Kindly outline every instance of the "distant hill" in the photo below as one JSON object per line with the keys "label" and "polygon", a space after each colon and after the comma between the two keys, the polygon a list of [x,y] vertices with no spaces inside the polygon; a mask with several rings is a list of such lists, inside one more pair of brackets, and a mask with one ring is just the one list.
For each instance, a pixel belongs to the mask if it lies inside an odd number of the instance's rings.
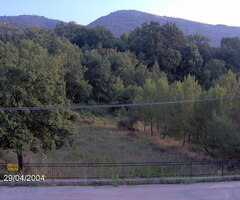
{"label": "distant hill", "polygon": [[62,21],[57,20],[49,19],[45,17],[41,16],[31,15],[21,15],[19,16],[1,16],[0,18],[0,22],[1,22],[5,24],[11,24],[17,26],[35,26],[46,27],[51,29],[55,28],[56,25]]}
{"label": "distant hill", "polygon": [[102,25],[108,29],[111,30],[114,35],[118,37],[125,32],[129,32],[133,30],[140,25],[145,22],[156,21],[160,22],[161,25],[167,22],[173,22],[187,35],[194,34],[198,33],[207,37],[211,40],[210,44],[215,47],[220,45],[220,42],[223,37],[231,37],[240,36],[240,27],[234,27],[223,25],[213,25],[196,22],[183,19],[163,16],[159,16],[151,14],[133,10],[121,10],[109,14],[109,15],[100,18],[93,22],[88,25],[92,27],[95,26]]}

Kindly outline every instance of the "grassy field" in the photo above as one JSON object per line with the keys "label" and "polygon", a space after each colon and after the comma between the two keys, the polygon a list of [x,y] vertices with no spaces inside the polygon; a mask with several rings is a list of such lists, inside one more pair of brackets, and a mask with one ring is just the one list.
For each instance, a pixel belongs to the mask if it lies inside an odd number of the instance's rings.
{"label": "grassy field", "polygon": [[[200,151],[198,147],[191,144],[186,144],[183,148],[182,141],[167,137],[162,140],[162,136],[156,133],[152,136],[148,128],[145,133],[141,124],[137,125],[137,131],[133,132],[126,129],[119,129],[117,125],[120,118],[109,115],[104,115],[104,117],[97,117],[94,115],[89,113],[84,115],[79,115],[75,120],[77,127],[77,132],[74,138],[73,145],[65,147],[59,150],[55,150],[50,152],[46,155],[42,153],[34,154],[30,152],[24,152],[24,163],[44,162],[45,163],[83,163],[88,162],[97,163],[112,162],[110,163],[121,162],[165,162],[192,161],[196,161],[205,159],[210,160],[204,153]],[[143,177],[170,177],[188,173],[190,168],[185,166],[163,166],[159,168],[159,166],[139,167],[118,167],[114,168],[110,167],[98,167],[84,168],[63,166],[60,168],[55,168],[54,175],[56,177],[93,177],[98,176],[103,178],[126,177],[130,178]],[[15,163],[17,162],[16,155],[12,152],[3,151],[2,153],[0,162]],[[47,177],[52,177],[52,172],[51,168],[39,168],[38,174],[43,174]],[[210,170],[209,175],[213,171],[214,175],[218,173],[219,167],[217,166],[211,166],[211,169],[205,169],[207,164],[204,169],[206,173]],[[36,173],[34,168],[26,168],[27,172]],[[200,172],[202,170],[203,166],[201,166]],[[198,167],[194,170],[197,171]]]}
{"label": "grassy field", "polygon": [[[90,113],[80,114],[82,115],[77,115],[76,121],[77,127],[77,132],[74,138],[74,141],[72,146],[65,147],[59,150],[55,150],[50,152],[46,155],[42,153],[34,154],[30,152],[24,152],[24,163],[39,162],[118,162],[166,162],[211,159],[206,156],[195,146],[188,144],[184,147],[182,147],[182,141],[166,137],[164,140],[160,135],[156,134],[152,137],[148,129],[145,133],[141,125],[137,126],[138,130],[134,132],[125,129],[119,129],[117,125],[119,118],[108,115],[104,115],[104,117],[99,117]],[[2,151],[0,154],[0,162],[15,163],[17,162],[16,155],[11,151]]]}
{"label": "grassy field", "polygon": [[[177,141],[172,139],[167,138],[163,140],[159,135],[152,136],[147,132],[145,133],[140,130],[133,132],[126,130],[120,130],[117,126],[118,119],[111,116],[99,117],[92,116],[90,115],[83,119],[77,119],[78,130],[74,140],[73,146],[64,148],[56,151],[50,152],[47,157],[47,162],[142,162],[157,161],[161,162],[172,161],[180,161],[201,159],[198,155],[181,146],[181,141]],[[85,124],[90,121],[91,121],[91,124]],[[85,123],[80,123],[84,121]]]}

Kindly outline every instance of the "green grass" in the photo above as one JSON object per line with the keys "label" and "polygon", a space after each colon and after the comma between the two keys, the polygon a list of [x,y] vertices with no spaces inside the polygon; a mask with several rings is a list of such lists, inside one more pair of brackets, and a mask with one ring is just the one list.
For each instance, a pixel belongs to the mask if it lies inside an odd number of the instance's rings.
{"label": "green grass", "polygon": [[109,126],[103,125],[107,123],[102,124],[86,125],[80,126],[78,133],[75,137],[73,146],[50,152],[48,155],[48,162],[145,162],[158,161],[162,162],[169,161],[175,161],[186,160],[189,158],[184,155],[173,150],[171,148],[167,149],[161,149],[161,151],[144,138],[138,137],[138,133],[131,134],[126,131],[121,131],[112,125],[112,124],[116,122],[109,122]]}
{"label": "green grass", "polygon": [[[91,162],[95,163],[102,162],[108,162],[112,163],[119,162],[175,162],[181,161],[192,160],[188,155],[176,148],[169,145],[164,145],[168,142],[165,140],[156,141],[159,137],[153,137],[146,133],[138,132],[131,132],[127,130],[117,129],[117,123],[119,118],[115,118],[109,115],[104,117],[97,116],[90,113],[79,115],[76,116],[76,123],[78,126],[77,134],[75,135],[73,145],[57,150],[49,152],[45,157],[40,154],[37,156],[29,152],[25,152],[27,156],[25,156],[25,162],[51,162],[72,163]],[[59,176],[79,176],[86,177],[89,175],[98,176],[101,178],[108,178],[113,180],[114,185],[118,185],[119,179],[123,177],[128,178],[133,178],[168,177],[180,176],[183,174],[189,174],[191,169],[186,170],[184,166],[164,166],[153,165],[155,166],[135,166],[115,167],[83,168],[67,168],[67,167],[56,170],[55,173],[59,173]],[[13,162],[16,159],[16,155],[11,152],[2,152],[2,156],[7,163]],[[216,175],[219,167],[215,166],[210,167],[203,170],[211,174]],[[48,175],[51,174],[51,169],[45,167],[36,173]],[[194,166],[193,174],[202,170],[202,166]],[[26,172],[35,174],[34,168]],[[4,171],[0,169],[0,180]],[[84,123],[84,121],[93,121],[93,123]]]}
{"label": "green grass", "polygon": [[192,184],[194,182],[192,180],[188,179],[186,179],[184,183],[187,184]]}

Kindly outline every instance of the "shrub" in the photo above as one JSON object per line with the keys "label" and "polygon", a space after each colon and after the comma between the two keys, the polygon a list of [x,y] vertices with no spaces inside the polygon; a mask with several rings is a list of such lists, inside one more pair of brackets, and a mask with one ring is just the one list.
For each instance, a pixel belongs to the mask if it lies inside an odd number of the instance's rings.
{"label": "shrub", "polygon": [[120,120],[118,123],[118,128],[122,128],[127,129],[131,131],[135,131],[135,130],[134,126],[133,128],[134,122],[133,120],[129,120],[125,119],[126,120]]}

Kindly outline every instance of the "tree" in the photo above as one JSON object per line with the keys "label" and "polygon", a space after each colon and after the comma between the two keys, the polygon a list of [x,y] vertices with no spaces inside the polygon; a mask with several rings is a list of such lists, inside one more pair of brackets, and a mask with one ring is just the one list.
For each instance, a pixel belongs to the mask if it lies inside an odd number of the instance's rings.
{"label": "tree", "polygon": [[203,59],[205,64],[206,63],[209,62],[213,57],[214,49],[209,45],[210,39],[204,36],[199,34],[194,34],[196,35],[191,35],[187,36],[187,43],[190,44],[194,43],[197,47],[199,51],[199,52]]}
{"label": "tree", "polygon": [[[201,93],[201,87],[196,80],[195,77],[188,75],[188,76],[184,78],[183,84],[184,98],[186,100],[194,100],[199,99],[199,97]],[[193,102],[188,102],[190,103],[183,104],[183,108],[184,122],[183,120],[184,131],[185,129],[188,136],[188,142],[190,142],[190,139],[193,134],[194,130],[194,122],[195,124],[194,117],[194,109],[195,103]],[[184,140],[185,142],[185,137]],[[186,135],[185,133],[184,135]]]}
{"label": "tree", "polygon": [[[147,79],[145,83],[142,88],[139,88],[136,94],[136,96],[134,100],[135,103],[149,103],[154,102],[156,93],[156,86],[154,82],[150,79]],[[154,118],[154,111],[155,107],[151,105],[152,106],[146,106],[137,108],[137,112],[140,117],[139,117],[144,123],[146,128],[147,123],[148,124],[150,124],[151,131],[151,135],[155,134],[154,133],[153,130],[155,121]]]}
{"label": "tree", "polygon": [[208,132],[208,136],[209,136],[206,141],[206,146],[208,147],[208,151],[212,150],[211,151],[211,155],[217,156],[221,155],[221,157],[235,158],[238,154],[240,150],[239,145],[239,140],[240,138],[236,131],[236,130],[231,120],[223,116],[214,116],[212,120],[207,123],[206,131]]}
{"label": "tree", "polygon": [[[171,104],[169,107],[169,116],[170,114],[168,134],[175,136],[177,136],[181,138],[182,135],[184,135],[183,131],[183,127],[182,120],[184,120],[183,111],[183,103],[180,103],[176,104]],[[183,89],[182,82],[178,81],[176,81],[171,85],[170,90],[170,97],[171,101],[179,101],[184,100],[184,94]],[[184,131],[185,133],[185,130]]]}
{"label": "tree", "polygon": [[136,85],[141,86],[144,84],[147,79],[149,79],[150,75],[150,73],[146,66],[147,65],[144,65],[141,63],[135,67],[134,80]]}
{"label": "tree", "polygon": [[[236,75],[236,74],[229,70],[226,74],[222,75],[215,83],[217,85],[218,85],[223,88],[226,89],[226,96],[231,97],[239,96],[240,94],[240,82]],[[227,115],[232,121],[235,127],[239,127],[238,128],[239,131],[240,111],[240,104],[239,99],[235,99],[230,99],[224,103],[226,108],[225,112]]]}
{"label": "tree", "polygon": [[179,80],[183,80],[186,75],[190,74],[196,77],[197,80],[201,80],[202,76],[202,69],[203,61],[202,57],[199,52],[198,48],[195,43],[191,43],[182,50],[182,60],[179,67],[178,68],[177,73],[176,73],[178,77],[176,78]]}
{"label": "tree", "polygon": [[[116,77],[120,76],[119,77],[123,80],[123,83],[124,87],[127,87],[131,85],[135,85],[137,81],[135,79],[139,77],[135,76],[136,72],[136,68],[138,65],[139,61],[137,60],[135,55],[129,51],[123,52],[119,52],[114,49],[106,50],[107,49],[103,50],[102,55],[108,59],[111,64],[111,68],[112,74]],[[142,86],[145,80],[144,81],[139,84]]]}
{"label": "tree", "polygon": [[134,52],[135,52],[138,57],[142,62],[146,62],[148,66],[152,66],[153,65],[155,61],[157,61],[163,47],[163,39],[161,33],[161,27],[159,23],[157,22],[150,22],[149,24],[147,23],[142,24],[142,26],[137,28],[132,32],[130,34],[128,40],[129,45],[129,49]]}
{"label": "tree", "polygon": [[[85,74],[85,78],[90,81],[89,82],[93,88],[92,93],[92,97],[95,101],[106,102],[111,102],[115,97],[111,95],[114,89],[113,86],[117,79],[117,78],[121,78],[124,88],[130,88],[133,86],[142,86],[145,82],[146,79],[150,77],[150,73],[146,66],[138,61],[133,53],[128,51],[124,52],[119,52],[115,49],[107,49],[100,46],[96,49],[83,51],[82,66],[86,67],[87,70]],[[102,97],[99,99],[97,95]],[[133,96],[129,98],[133,100]]]}
{"label": "tree", "polygon": [[19,59],[18,51],[17,49],[12,43],[8,42],[4,43],[1,41],[0,42],[0,69],[5,67],[9,65],[13,65],[17,63]]}
{"label": "tree", "polygon": [[168,78],[172,83],[175,79],[176,81],[176,73],[180,64],[182,60],[182,57],[180,51],[169,48],[170,49],[167,49],[163,52],[162,57],[160,64],[162,66],[161,69],[168,74]]}
{"label": "tree", "polygon": [[[212,101],[200,102],[196,103],[195,110],[195,128],[197,140],[200,144],[204,145],[206,151],[212,155],[230,158],[236,158],[239,151],[239,118],[240,120],[239,111],[239,101],[236,99],[227,99],[225,100]],[[238,80],[236,76],[237,75],[230,71],[229,72],[221,76],[218,80],[214,81],[214,86],[207,91],[203,92],[200,98],[221,98],[234,96],[238,96],[240,91],[240,85]]]}
{"label": "tree", "polygon": [[232,38],[223,38],[221,42],[221,47],[216,50],[215,57],[216,58],[224,61],[227,69],[239,74],[240,74],[240,60],[239,56],[240,50],[240,41],[239,37],[236,37]]}
{"label": "tree", "polygon": [[152,78],[154,82],[157,82],[160,78],[165,77],[166,77],[166,74],[160,70],[160,66],[159,66],[158,62],[155,61],[155,62],[151,69],[151,73],[150,77]]}
{"label": "tree", "polygon": [[[153,110],[155,111],[154,113],[158,132],[160,132],[160,128],[163,128],[163,138],[165,138],[167,131],[168,122],[167,120],[169,116],[169,106],[162,104],[164,105],[159,105]],[[166,75],[164,77],[164,75],[158,79],[156,83],[156,91],[155,102],[166,102],[170,100],[170,89]]]}
{"label": "tree", "polygon": [[[190,138],[193,132],[194,118],[194,102],[190,102],[188,103],[181,103],[173,104],[171,107],[171,115],[172,119],[171,126],[172,132],[179,133],[179,135],[182,135],[183,139],[183,146],[184,146],[186,142],[186,138],[188,135],[188,141],[190,141]],[[201,92],[201,88],[198,83],[193,76],[187,75],[189,76],[185,77],[183,82],[178,81],[173,83],[171,90],[171,98],[175,101],[189,100],[193,100],[198,99],[199,96]]]}
{"label": "tree", "polygon": [[4,24],[0,22],[0,41],[6,42],[10,42],[17,41],[19,38],[17,32],[20,30],[19,27],[16,27],[10,24]]}
{"label": "tree", "polygon": [[[46,50],[30,41],[24,40],[18,47],[20,57],[18,63],[13,66],[7,66],[1,71],[0,78],[0,107],[33,107],[56,106],[67,106],[69,103],[65,95],[65,83],[60,74],[62,67],[61,63],[57,57],[50,56]],[[12,150],[17,154],[20,170],[22,169],[23,155],[23,151],[28,149],[35,151],[42,148],[45,152],[52,149],[61,147],[66,143],[70,143],[73,133],[71,122],[68,120],[70,113],[64,110],[60,111],[45,110],[39,111],[28,110],[26,111],[0,111],[0,144],[2,148]]]}
{"label": "tree", "polygon": [[216,59],[212,59],[204,66],[203,77],[203,83],[206,89],[209,89],[212,85],[213,87],[214,81],[215,81],[222,75],[227,72],[227,68],[226,70],[225,65],[224,61],[223,61]]}
{"label": "tree", "polygon": [[[142,24],[142,26],[137,28],[132,32],[130,34],[128,38],[129,48],[131,51],[135,52],[139,60],[145,64],[150,68],[154,65],[155,62],[159,63],[161,70],[169,74],[175,73],[177,68],[182,60],[181,51],[186,44],[186,40],[182,31],[178,29],[176,25],[171,23],[167,23],[161,26],[158,22],[150,22],[149,24],[147,23]],[[172,76],[167,77],[172,79]]]}
{"label": "tree", "polygon": [[87,102],[90,96],[91,92],[91,87],[85,79],[84,76],[87,69],[81,65],[82,57],[82,53],[80,49],[77,45],[70,43],[70,41],[65,38],[60,37],[55,34],[50,30],[44,28],[34,27],[29,27],[24,32],[24,38],[32,41],[36,44],[38,44],[45,49],[47,49],[50,55],[58,56],[62,63],[64,68],[61,72],[61,76],[65,79],[66,83],[66,93],[67,97],[74,103],[78,103]]}
{"label": "tree", "polygon": [[97,102],[102,103],[112,102],[111,101],[112,99],[111,94],[113,90],[113,86],[115,79],[114,75],[112,77],[111,64],[109,60],[108,60],[106,56],[101,55],[101,50],[97,49],[93,49],[95,50],[85,51],[83,55],[83,59],[82,64],[87,68],[86,75],[86,79],[88,80],[91,85],[93,89],[92,90],[91,98]]}
{"label": "tree", "polygon": [[62,73],[64,77],[66,84],[66,92],[67,98],[68,98],[74,103],[81,103],[88,102],[89,99],[91,95],[92,89],[92,87],[86,79],[85,81],[85,76],[87,69],[87,68],[82,66],[81,61],[82,63],[82,53],[80,49],[75,45],[73,45],[70,43],[66,41],[59,41],[58,43],[60,44],[57,51],[58,53],[56,54],[61,60],[62,63],[64,68]]}
{"label": "tree", "polygon": [[137,88],[138,87],[134,86],[131,85],[127,87],[124,87],[124,85],[122,79],[119,77],[118,76],[114,84],[113,85],[113,91],[111,95],[112,97],[112,103],[117,104],[129,104],[133,102]]}
{"label": "tree", "polygon": [[114,43],[114,39],[113,34],[102,26],[93,27],[82,26],[77,24],[73,22],[71,22],[67,24],[59,23],[54,30],[54,31],[58,36],[62,36],[67,38],[74,44],[75,44],[81,48],[86,45],[90,46],[91,48],[95,48],[100,44],[102,44],[102,46],[107,48],[112,47]]}
{"label": "tree", "polygon": [[164,49],[171,49],[178,50],[180,51],[186,44],[186,39],[183,32],[177,27],[175,23],[168,22],[161,26],[161,33],[163,37],[163,41]]}
{"label": "tree", "polygon": [[230,38],[222,38],[221,43],[221,47],[228,47],[232,49],[240,49],[240,37],[234,37]]}
{"label": "tree", "polygon": [[[207,146],[207,142],[209,135],[207,128],[208,124],[208,122],[212,121],[215,115],[216,116],[225,116],[225,105],[223,100],[219,100],[221,101],[210,101],[196,102],[194,108],[194,120],[195,118],[194,130],[196,141],[203,145],[204,145],[205,151],[206,149],[209,153]],[[200,96],[200,100],[201,99],[221,98],[226,97],[226,89],[217,85],[207,90],[209,91],[203,91]]]}

